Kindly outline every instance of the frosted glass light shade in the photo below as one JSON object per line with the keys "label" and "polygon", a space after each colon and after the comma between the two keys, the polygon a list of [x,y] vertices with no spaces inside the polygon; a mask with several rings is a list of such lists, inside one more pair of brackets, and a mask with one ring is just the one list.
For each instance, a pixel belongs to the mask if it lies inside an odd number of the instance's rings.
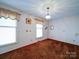
{"label": "frosted glass light shade", "polygon": [[51,19],[51,16],[50,15],[46,15],[45,18],[47,19]]}

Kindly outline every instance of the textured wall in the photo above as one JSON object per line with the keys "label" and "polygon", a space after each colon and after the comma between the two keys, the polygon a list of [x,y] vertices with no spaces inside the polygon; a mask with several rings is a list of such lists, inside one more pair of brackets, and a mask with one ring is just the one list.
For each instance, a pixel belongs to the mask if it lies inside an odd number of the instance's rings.
{"label": "textured wall", "polygon": [[56,40],[58,39],[58,41],[61,41],[73,44],[78,45],[79,45],[79,16],[70,16],[66,17],[57,19],[52,19],[54,20],[50,21],[49,26],[53,25],[54,27],[54,29],[52,31],[50,28],[49,33],[49,38],[52,38]]}
{"label": "textured wall", "polygon": [[4,54],[0,55],[0,59],[79,59],[79,46],[72,45],[70,44],[57,41],[49,39],[41,41],[40,41],[36,43],[23,47],[12,51]]}

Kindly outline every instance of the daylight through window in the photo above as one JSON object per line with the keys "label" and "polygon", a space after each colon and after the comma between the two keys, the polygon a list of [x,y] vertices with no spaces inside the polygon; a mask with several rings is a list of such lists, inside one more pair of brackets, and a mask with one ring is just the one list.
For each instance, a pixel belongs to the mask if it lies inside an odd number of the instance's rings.
{"label": "daylight through window", "polygon": [[17,20],[13,20],[9,18],[0,17],[0,46],[8,44],[15,43],[16,41],[16,26]]}
{"label": "daylight through window", "polygon": [[36,24],[36,37],[38,38],[43,36],[43,25],[41,24]]}

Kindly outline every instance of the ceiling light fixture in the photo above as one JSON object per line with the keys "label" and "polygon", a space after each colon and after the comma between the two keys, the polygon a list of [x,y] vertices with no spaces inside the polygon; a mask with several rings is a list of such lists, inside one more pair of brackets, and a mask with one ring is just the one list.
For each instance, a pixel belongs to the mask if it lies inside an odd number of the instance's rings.
{"label": "ceiling light fixture", "polygon": [[48,21],[49,18],[50,20],[51,18],[49,11],[50,8],[49,7],[45,8],[47,9],[47,13],[45,17]]}

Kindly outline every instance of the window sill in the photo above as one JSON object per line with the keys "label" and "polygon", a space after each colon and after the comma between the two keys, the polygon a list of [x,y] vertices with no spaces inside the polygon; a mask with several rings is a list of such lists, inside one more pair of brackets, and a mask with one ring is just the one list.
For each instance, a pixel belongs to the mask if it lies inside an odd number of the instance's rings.
{"label": "window sill", "polygon": [[12,42],[14,43],[3,44],[5,45],[0,45],[0,47],[4,47],[12,45],[17,44],[17,42]]}

